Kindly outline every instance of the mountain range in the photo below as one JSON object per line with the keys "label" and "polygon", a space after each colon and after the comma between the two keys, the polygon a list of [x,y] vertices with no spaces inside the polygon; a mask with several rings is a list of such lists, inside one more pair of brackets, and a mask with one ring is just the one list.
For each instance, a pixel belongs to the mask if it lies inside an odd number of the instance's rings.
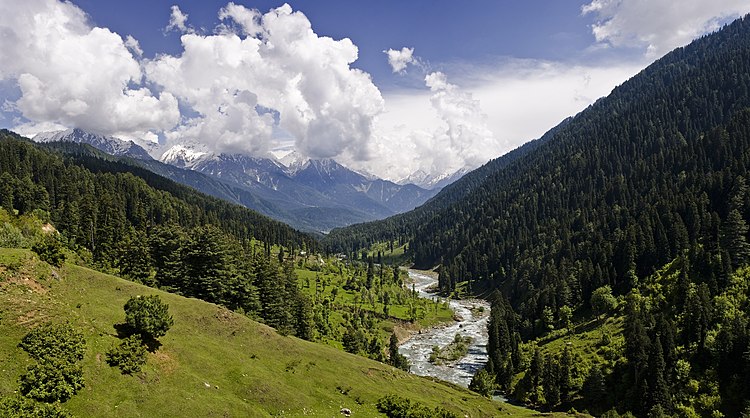
{"label": "mountain range", "polygon": [[[69,142],[88,144],[110,155],[131,159],[132,163],[210,195],[243,205],[275,219],[280,220],[302,230],[325,232],[337,227],[385,218],[418,207],[437,193],[439,188],[426,189],[412,184],[400,184],[355,172],[331,159],[317,160],[303,158],[293,152],[282,153],[280,160],[239,154],[215,153],[203,149],[197,144],[185,144],[175,145],[164,151],[155,143],[126,141],[115,137],[96,134],[77,129],[39,133],[32,139],[38,143]],[[463,173],[457,173],[438,179],[432,186],[440,187]],[[432,178],[422,177],[429,182]]]}

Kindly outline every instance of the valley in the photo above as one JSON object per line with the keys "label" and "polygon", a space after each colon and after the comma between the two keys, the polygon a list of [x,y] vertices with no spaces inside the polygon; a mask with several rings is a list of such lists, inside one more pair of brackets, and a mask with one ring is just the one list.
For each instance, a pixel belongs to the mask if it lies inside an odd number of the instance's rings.
{"label": "valley", "polygon": [[[475,373],[487,363],[487,328],[490,306],[486,301],[475,299],[451,299],[448,303],[453,312],[453,316],[457,321],[438,325],[419,332],[413,335],[400,346],[399,352],[405,356],[411,364],[411,372],[421,376],[429,376],[454,383],[467,388]],[[456,360],[441,364],[429,361],[434,347],[447,348],[457,335],[472,339],[468,346],[467,355],[461,357]],[[437,287],[437,278],[416,270],[409,270],[409,276],[420,296],[420,298],[444,300],[435,294]]]}
{"label": "valley", "polygon": [[474,418],[485,417],[750,418],[750,2],[708,2],[678,7],[668,0],[551,2],[542,9],[524,2],[487,2],[477,5],[445,0],[422,4],[307,2],[296,0],[261,11],[241,2],[177,4],[32,0],[21,3],[0,0],[0,347],[0,418],[145,417],[303,417]]}

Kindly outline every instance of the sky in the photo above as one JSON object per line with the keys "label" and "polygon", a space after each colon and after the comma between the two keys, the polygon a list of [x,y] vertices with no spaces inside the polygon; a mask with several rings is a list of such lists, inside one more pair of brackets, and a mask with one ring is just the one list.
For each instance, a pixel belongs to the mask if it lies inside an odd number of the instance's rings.
{"label": "sky", "polygon": [[526,1],[470,0],[353,1],[349,0],[252,1],[108,0],[0,0],[0,126],[31,136],[38,132],[76,127],[106,135],[160,142],[165,148],[180,143],[200,143],[210,151],[264,155],[277,147],[291,147],[310,158],[332,158],[354,169],[393,180],[450,173],[463,168],[474,168],[543,134],[566,117],[574,115],[666,53],[750,11],[748,0],[530,0]]}

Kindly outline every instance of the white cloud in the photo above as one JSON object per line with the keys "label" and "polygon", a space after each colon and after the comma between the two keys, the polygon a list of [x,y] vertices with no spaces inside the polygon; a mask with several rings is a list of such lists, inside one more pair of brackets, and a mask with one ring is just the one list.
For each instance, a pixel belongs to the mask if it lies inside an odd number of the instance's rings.
{"label": "white cloud", "polygon": [[127,35],[124,43],[127,48],[133,53],[137,56],[140,57],[144,54],[137,39],[130,35]]}
{"label": "white cloud", "polygon": [[240,25],[241,33],[254,37],[263,32],[262,23],[262,14],[256,9],[249,9],[231,2],[219,11],[219,19],[223,21],[233,21]]}
{"label": "white cloud", "polygon": [[414,48],[404,47],[400,50],[389,49],[383,52],[387,54],[389,65],[391,66],[393,73],[401,73],[406,69],[407,65],[412,64],[416,62],[414,56],[413,57]]}
{"label": "white cloud", "polygon": [[657,57],[676,47],[684,45],[701,35],[718,29],[722,23],[750,12],[750,3],[746,0],[683,0],[677,2],[673,0],[593,0],[581,8],[583,14],[593,14],[596,18],[596,23],[591,27],[597,42],[615,47],[631,47],[644,48],[648,56]]}
{"label": "white cloud", "polygon": [[190,33],[194,32],[192,28],[187,25],[188,14],[183,13],[177,4],[170,7],[171,9],[170,20],[166,28],[165,27],[166,31],[170,31],[174,30],[183,33]]}
{"label": "white cloud", "polygon": [[53,125],[72,126],[101,133],[157,131],[173,127],[180,118],[176,100],[169,92],[154,96],[148,89],[141,87],[142,75],[140,65],[128,49],[128,42],[132,50],[137,43],[123,41],[121,37],[105,28],[91,27],[84,12],[70,3],[53,0],[33,0],[21,2],[0,2],[0,79],[15,81],[20,89],[20,97],[13,106],[27,120],[22,127],[27,132]]}
{"label": "white cloud", "polygon": [[315,34],[306,16],[285,4],[264,14],[230,3],[218,13],[224,24],[213,35],[184,34],[181,39],[184,50],[180,56],[160,56],[145,65],[148,78],[173,94],[198,114],[184,123],[167,137],[205,142],[216,151],[241,151],[257,153],[267,149],[275,124],[273,113],[278,116],[278,128],[294,136],[297,149],[308,156],[316,158],[336,157],[344,152],[356,159],[367,159],[373,120],[384,108],[380,92],[367,73],[349,66],[358,58],[358,49],[348,38],[337,40]]}
{"label": "white cloud", "polygon": [[566,118],[581,111],[643,68],[644,63],[632,63],[597,66],[581,66],[534,60],[508,60],[489,66],[462,71],[468,75],[458,80],[459,88],[440,73],[432,73],[425,79],[430,91],[396,91],[385,94],[386,110],[376,121],[372,160],[363,162],[346,162],[357,169],[370,172],[394,180],[400,180],[417,171],[435,174],[451,172],[466,166],[475,167],[540,136]]}
{"label": "white cloud", "polygon": [[449,82],[446,75],[441,72],[433,72],[425,76],[425,84],[429,92],[418,93],[412,92],[389,96],[386,101],[387,110],[377,122],[373,146],[373,159],[366,161],[345,161],[351,166],[389,179],[400,180],[418,171],[430,174],[451,173],[463,168],[476,168],[490,158],[498,156],[508,146],[488,128],[487,117],[478,101],[470,93]]}

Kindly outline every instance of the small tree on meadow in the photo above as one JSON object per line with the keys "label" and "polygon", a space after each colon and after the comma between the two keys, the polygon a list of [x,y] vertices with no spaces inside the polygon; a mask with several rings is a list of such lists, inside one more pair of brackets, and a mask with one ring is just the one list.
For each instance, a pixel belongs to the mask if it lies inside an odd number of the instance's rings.
{"label": "small tree on meadow", "polygon": [[131,297],[124,306],[126,317],[126,323],[137,333],[146,338],[150,338],[155,340],[164,335],[170,329],[174,322],[172,317],[168,311],[168,305],[162,301],[158,295],[141,296]]}
{"label": "small tree on meadow", "polygon": [[594,291],[590,300],[592,308],[598,317],[611,311],[617,306],[617,299],[613,296],[610,286],[602,286]]}

